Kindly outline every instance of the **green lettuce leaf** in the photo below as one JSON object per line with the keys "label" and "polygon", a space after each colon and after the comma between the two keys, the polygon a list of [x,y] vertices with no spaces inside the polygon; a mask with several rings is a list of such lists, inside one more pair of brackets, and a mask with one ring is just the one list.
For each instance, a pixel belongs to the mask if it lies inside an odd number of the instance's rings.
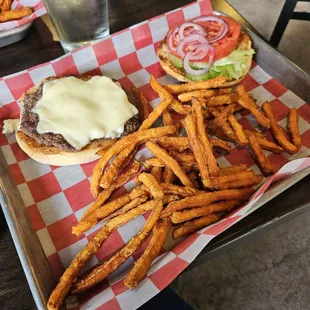
{"label": "green lettuce leaf", "polygon": [[[200,80],[205,80],[217,77],[217,76],[221,75],[230,80],[234,79],[238,79],[245,75],[247,65],[249,58],[256,52],[252,49],[244,50],[235,50],[229,55],[221,59],[215,61],[207,73],[199,76],[190,75],[185,72],[186,77],[193,81]],[[173,64],[178,68],[183,70],[183,63],[181,59],[169,53],[169,57]],[[189,64],[194,69],[199,69],[204,67],[205,63],[201,62],[197,62]]]}

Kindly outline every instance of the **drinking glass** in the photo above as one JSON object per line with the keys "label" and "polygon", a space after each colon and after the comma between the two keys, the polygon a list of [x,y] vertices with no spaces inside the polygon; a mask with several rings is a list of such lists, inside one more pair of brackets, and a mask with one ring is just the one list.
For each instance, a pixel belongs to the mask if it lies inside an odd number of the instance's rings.
{"label": "drinking glass", "polygon": [[67,52],[84,45],[90,42],[104,37],[109,35],[108,4],[108,0],[43,0],[49,16],[54,26],[63,48]]}

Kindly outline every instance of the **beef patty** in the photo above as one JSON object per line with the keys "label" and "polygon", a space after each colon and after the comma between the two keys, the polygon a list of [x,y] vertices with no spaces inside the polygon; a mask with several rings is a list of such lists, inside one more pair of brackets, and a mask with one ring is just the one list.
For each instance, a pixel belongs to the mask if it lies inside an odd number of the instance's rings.
{"label": "beef patty", "polygon": [[[20,126],[20,130],[24,132],[27,135],[34,139],[40,144],[48,146],[55,146],[60,148],[66,151],[73,151],[71,152],[78,151],[69,144],[61,134],[47,133],[39,134],[37,130],[39,119],[38,115],[32,112],[32,110],[35,106],[37,102],[41,99],[43,90],[43,85],[45,82],[53,80],[59,77],[50,77],[45,80],[37,87],[30,89],[22,98],[21,109]],[[130,119],[125,123],[123,135],[127,135],[137,131],[141,123],[139,113]],[[124,90],[128,96],[128,100],[139,110],[140,103],[138,99],[134,96],[133,92],[128,92]],[[79,76],[75,76],[80,79],[87,80],[92,77]]]}

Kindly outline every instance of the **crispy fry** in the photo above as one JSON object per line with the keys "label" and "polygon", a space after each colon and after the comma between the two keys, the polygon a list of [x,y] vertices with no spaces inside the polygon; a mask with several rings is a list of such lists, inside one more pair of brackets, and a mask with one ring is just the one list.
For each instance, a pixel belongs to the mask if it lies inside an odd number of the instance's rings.
{"label": "crispy fry", "polygon": [[211,138],[210,141],[211,144],[213,148],[216,147],[217,147],[226,151],[226,152],[230,152],[233,148],[232,145],[227,142],[220,139],[215,138]]}
{"label": "crispy fry", "polygon": [[100,181],[103,173],[108,163],[112,157],[116,155],[120,152],[125,148],[133,144],[137,145],[137,144],[150,139],[162,136],[170,135],[175,133],[176,129],[174,126],[164,126],[166,127],[153,128],[145,130],[139,131],[124,137],[118,141],[112,146],[108,149],[102,157],[96,164],[94,168],[92,177],[91,182],[91,192],[95,198],[98,196],[100,187]]}
{"label": "crispy fry", "polygon": [[216,90],[195,90],[197,91],[193,91],[182,93],[178,95],[178,99],[182,102],[186,102],[191,101],[192,97],[199,98],[210,98],[216,95],[217,94]]}
{"label": "crispy fry", "polygon": [[233,114],[232,114],[228,116],[228,120],[230,124],[235,131],[235,133],[238,139],[241,144],[246,145],[248,142],[248,140],[245,133],[244,133],[242,125],[239,124],[239,123]]}
{"label": "crispy fry", "polygon": [[249,139],[249,144],[252,149],[258,164],[261,168],[265,174],[271,174],[275,173],[275,171],[272,165],[263,152],[255,136],[250,136]]}
{"label": "crispy fry", "polygon": [[182,84],[170,84],[165,86],[165,90],[166,89],[172,94],[178,94],[191,91],[200,90],[206,90],[212,88],[216,88],[222,85],[226,80],[224,77],[220,76],[213,79],[206,80],[197,82],[194,82]]}
{"label": "crispy fry", "polygon": [[119,209],[113,212],[107,216],[101,219],[100,222],[104,222],[119,215],[123,214],[132,209],[142,204],[148,200],[148,197],[146,196],[143,196],[135,198],[134,199],[130,201],[130,202]]}
{"label": "crispy fry", "polygon": [[1,13],[3,13],[7,11],[10,11],[11,9],[11,7],[13,0],[3,0],[2,3],[1,9]]}
{"label": "crispy fry", "polygon": [[164,195],[164,193],[162,189],[159,185],[155,178],[152,174],[146,173],[141,173],[139,176],[139,181],[141,181],[149,190],[154,199],[159,199],[163,197]]}
{"label": "crispy fry", "polygon": [[176,239],[180,237],[196,231],[221,219],[221,216],[217,214],[211,214],[189,221],[178,227],[173,230],[173,239]]}
{"label": "crispy fry", "polygon": [[124,280],[124,284],[129,288],[135,288],[137,285],[143,278],[147,271],[150,267],[152,262],[159,254],[167,238],[169,231],[171,227],[171,223],[170,219],[162,219],[157,222],[152,231],[152,235],[149,243],[142,255],[136,262],[134,266],[130,271],[126,278]]}
{"label": "crispy fry", "polygon": [[209,173],[211,177],[220,175],[219,174],[219,168],[215,159],[210,142],[207,137],[206,130],[203,117],[202,109],[200,101],[194,98],[192,98],[192,104],[193,114],[196,121],[197,133],[198,137],[201,142],[204,157],[208,167]]}
{"label": "crispy fry", "polygon": [[129,181],[138,171],[140,167],[140,164],[136,161],[134,161],[130,168],[124,173],[117,178],[111,186],[102,191],[97,198],[94,203],[92,203],[90,207],[85,211],[82,217],[82,219],[83,219],[97,209],[107,201],[113,192],[113,191],[117,189]]}
{"label": "crispy fry", "polygon": [[210,122],[210,127],[215,128],[222,128],[224,124],[227,120],[229,115],[231,115],[234,111],[234,107],[233,105],[229,105],[218,114],[215,118],[215,119]]}
{"label": "crispy fry", "polygon": [[172,151],[171,150],[170,155],[180,163],[182,164],[195,165],[196,163],[195,157],[194,157],[193,153],[189,152],[182,152]]}
{"label": "crispy fry", "polygon": [[165,205],[170,203],[171,202],[175,201],[179,199],[179,196],[170,194],[166,194],[168,195],[164,195],[163,200],[163,204]]}
{"label": "crispy fry", "polygon": [[131,89],[135,96],[138,100],[139,104],[139,115],[141,120],[143,121],[148,118],[149,114],[149,112],[148,108],[149,104],[142,91],[141,90],[141,89],[135,87],[131,87],[133,88]]}
{"label": "crispy fry", "polygon": [[163,122],[165,126],[172,125],[173,125],[173,120],[169,111],[167,110],[169,109],[167,109],[163,111]]}
{"label": "crispy fry", "polygon": [[208,168],[207,165],[206,158],[203,154],[203,148],[200,141],[197,136],[196,128],[193,115],[190,112],[183,121],[184,126],[187,133],[188,138],[198,166],[202,180],[202,181],[206,180],[209,176]]}
{"label": "crispy fry", "polygon": [[163,190],[165,194],[169,194],[176,195],[183,197],[186,197],[198,195],[200,193],[205,193],[203,192],[191,187],[185,187],[172,184],[168,183],[161,183],[160,185]]}
{"label": "crispy fry", "polygon": [[243,202],[240,200],[232,200],[230,201],[225,201],[213,203],[208,205],[196,208],[194,208],[186,210],[174,212],[171,217],[171,221],[176,224],[184,222],[192,219],[214,213],[219,213],[227,211],[229,211],[233,208],[241,204]]}
{"label": "crispy fry", "polygon": [[206,179],[205,186],[208,188],[212,189],[216,189],[221,188],[221,185],[228,182],[240,180],[254,177],[255,175],[253,171],[242,171],[234,174],[221,176],[208,179],[207,181]]}
{"label": "crispy fry", "polygon": [[261,175],[253,175],[253,176],[241,179],[231,180],[224,183],[219,183],[214,186],[213,189],[219,189],[223,190],[228,189],[236,189],[243,188],[251,186],[258,184],[263,180],[263,176]]}
{"label": "crispy fry", "polygon": [[236,165],[228,167],[222,168],[220,170],[220,175],[229,175],[234,174],[241,171],[245,171],[247,170],[247,166],[244,164],[240,164],[242,165]]}
{"label": "crispy fry", "polygon": [[172,215],[173,212],[195,207],[204,206],[220,200],[246,200],[256,191],[251,188],[245,188],[243,189],[222,190],[213,192],[205,192],[191,197],[187,197],[175,202],[170,203],[163,211],[161,217],[166,217]]}
{"label": "crispy fry", "polygon": [[300,136],[298,122],[299,124],[298,116],[296,108],[291,108],[288,118],[288,129],[291,136],[292,143],[296,146],[297,150],[299,150],[300,149],[302,145],[302,141]]}
{"label": "crispy fry", "polygon": [[164,170],[163,177],[163,181],[166,183],[173,183],[175,179],[175,174],[174,176],[173,170],[167,167],[165,167]]}
{"label": "crispy fry", "polygon": [[133,150],[124,160],[120,167],[118,173],[118,177],[120,173],[123,173],[123,170],[126,169],[133,160],[136,155],[137,152],[139,148],[139,146],[136,146]]}
{"label": "crispy fry", "polygon": [[122,248],[117,252],[109,259],[102,264],[96,267],[91,271],[80,279],[75,282],[72,290],[74,294],[84,291],[105,279],[106,277],[114,271],[126,261],[142,244],[158,220],[163,207],[163,203],[161,199],[148,202],[149,203],[153,202],[154,204],[153,211],[146,223],[140,232],[134,237]]}
{"label": "crispy fry", "polygon": [[194,185],[195,188],[200,188],[200,185],[197,179],[199,178],[199,174],[198,171],[194,170],[191,170],[187,173],[190,180],[191,180]]}
{"label": "crispy fry", "polygon": [[157,182],[161,183],[163,180],[163,176],[162,167],[157,166],[153,166],[151,170],[151,174],[154,176],[157,181]]}
{"label": "crispy fry", "polygon": [[97,155],[102,156],[105,154],[106,150],[116,143],[119,139],[104,139],[100,146],[101,150],[97,152]]}
{"label": "crispy fry", "polygon": [[113,161],[108,167],[101,178],[100,185],[103,188],[108,188],[112,184],[115,177],[120,169],[120,168],[127,157],[132,153],[135,148],[135,145],[133,144],[124,149],[117,155]]}
{"label": "crispy fry", "polygon": [[149,140],[146,144],[146,145],[153,154],[154,155],[163,161],[165,165],[174,171],[175,175],[179,178],[183,185],[188,186],[192,186],[192,184],[180,166],[177,161],[170,156],[168,154],[165,150],[161,148],[156,144],[150,141]]}
{"label": "crispy fry", "polygon": [[0,0],[0,13],[2,8],[1,7],[3,3],[4,0]]}
{"label": "crispy fry", "polygon": [[206,106],[210,107],[217,106],[225,105],[236,101],[240,98],[239,97],[238,93],[235,92],[230,94],[225,94],[217,96],[215,96],[207,100],[206,105]]}
{"label": "crispy fry", "polygon": [[130,197],[132,200],[139,197],[146,195],[148,195],[149,194],[146,187],[144,185],[140,185],[140,186],[134,188],[130,193]]}
{"label": "crispy fry", "polygon": [[264,112],[270,121],[270,124],[271,130],[275,138],[287,153],[291,154],[295,154],[298,150],[296,146],[289,142],[280,126],[278,124],[274,117],[272,110],[269,103],[265,102],[262,106],[262,108]]}
{"label": "crispy fry", "polygon": [[150,169],[152,167],[165,167],[165,165],[162,160],[158,159],[160,158],[153,157],[153,158],[146,159],[143,164],[144,164],[144,166],[148,169]]}
{"label": "crispy fry", "polygon": [[189,141],[187,137],[164,137],[156,139],[155,138],[155,142],[156,142],[162,147],[167,150],[176,150],[180,152],[182,152],[190,147]]}
{"label": "crispy fry", "polygon": [[259,111],[254,103],[246,92],[243,85],[239,85],[238,87],[237,85],[237,92],[239,95],[238,103],[243,107],[251,112],[261,126],[265,128],[269,128],[270,126],[270,122],[268,118],[267,118]]}
{"label": "crispy fry", "polygon": [[5,22],[13,20],[16,20],[30,15],[34,12],[33,11],[32,7],[23,7],[25,8],[13,10],[9,11],[1,12],[0,17],[0,22]]}
{"label": "crispy fry", "polygon": [[258,138],[265,138],[265,134],[261,132],[254,130],[256,131],[245,130],[245,129],[243,130],[246,136],[248,137],[252,135],[254,135]]}
{"label": "crispy fry", "polygon": [[171,108],[175,110],[177,112],[181,114],[187,114],[190,108],[191,107],[186,108],[188,107],[184,106],[177,100],[167,91],[166,87],[164,87],[157,81],[153,75],[151,75],[150,84],[154,91],[158,93],[159,97],[163,100],[168,100],[171,105]]}
{"label": "crispy fry", "polygon": [[136,217],[143,214],[148,211],[153,209],[156,205],[153,200],[129,211],[124,214],[112,219],[104,226],[100,230],[76,256],[73,260],[69,266],[65,271],[56,287],[53,291],[47,303],[48,310],[54,310],[59,309],[60,306],[65,297],[71,289],[72,283],[76,278],[78,274],[91,257],[97,252],[104,240],[106,240],[111,233],[118,228],[131,220]]}

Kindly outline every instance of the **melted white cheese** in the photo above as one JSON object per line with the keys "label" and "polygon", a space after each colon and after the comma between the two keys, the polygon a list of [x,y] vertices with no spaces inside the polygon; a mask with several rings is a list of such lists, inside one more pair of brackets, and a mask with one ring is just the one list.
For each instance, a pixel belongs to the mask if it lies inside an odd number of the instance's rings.
{"label": "melted white cheese", "polygon": [[130,118],[138,113],[138,110],[129,102],[125,91],[109,78],[100,76],[95,76],[87,81],[83,81],[74,77],[68,77],[51,81],[44,84],[42,97],[31,111],[39,115],[39,120],[37,130],[40,134],[47,133],[61,134],[74,148],[78,150],[84,147],[93,139],[106,138],[115,138],[120,136],[124,130],[124,125]]}

